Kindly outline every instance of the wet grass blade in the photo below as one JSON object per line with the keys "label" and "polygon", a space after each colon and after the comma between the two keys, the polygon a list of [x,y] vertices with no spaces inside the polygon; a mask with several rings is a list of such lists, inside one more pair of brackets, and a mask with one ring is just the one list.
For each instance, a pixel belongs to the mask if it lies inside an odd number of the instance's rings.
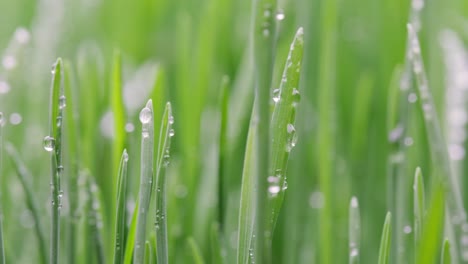
{"label": "wet grass blade", "polygon": [[257,136],[257,142],[258,146],[257,153],[258,158],[257,163],[256,183],[257,189],[256,195],[255,224],[255,232],[256,236],[254,249],[257,262],[267,264],[271,262],[271,246],[265,237],[266,231],[265,223],[267,222],[268,215],[266,210],[267,198],[267,179],[269,170],[270,138],[270,91],[272,82],[275,53],[276,33],[276,23],[275,16],[277,0],[257,0],[253,2],[254,8],[254,21],[253,32],[254,54],[254,64],[256,84],[256,93],[255,106],[258,119]]}
{"label": "wet grass blade", "polygon": [[300,94],[298,89],[303,55],[303,49],[304,45],[303,36],[303,28],[299,28],[291,44],[289,54],[284,69],[281,82],[279,89],[273,91],[273,99],[275,105],[271,122],[270,132],[271,140],[271,150],[268,179],[268,193],[270,209],[267,213],[272,216],[268,218],[266,225],[269,236],[265,239],[271,240],[280,209],[284,199],[284,193],[287,187],[286,171],[290,152],[296,146],[297,136],[295,126],[296,109],[299,103],[300,98]]}
{"label": "wet grass blade", "polygon": [[414,190],[414,229],[414,240],[415,248],[418,248],[421,240],[422,228],[424,223],[425,209],[425,202],[424,183],[421,170],[418,166],[415,173],[413,190]]}
{"label": "wet grass blade", "polygon": [[49,129],[49,136],[44,137],[44,147],[46,151],[51,152],[51,196],[52,200],[51,204],[52,210],[51,225],[50,256],[49,260],[51,264],[57,264],[59,260],[60,224],[60,216],[62,193],[60,183],[63,171],[62,156],[62,123],[63,112],[65,105],[65,98],[62,85],[62,61],[59,57],[54,65],[52,71],[52,82],[50,96]]}
{"label": "wet grass blade", "polygon": [[258,123],[256,122],[255,113],[253,113],[248,135],[245,153],[242,179],[240,203],[239,216],[237,250],[237,264],[249,264],[249,255],[251,247],[255,217],[255,177],[257,161],[257,156],[255,155],[257,146],[256,143],[256,136]]}
{"label": "wet grass blade", "polygon": [[380,245],[379,253],[378,264],[388,264],[389,262],[390,251],[391,241],[391,214],[389,211],[386,216],[385,222],[383,228]]}
{"label": "wet grass blade", "polygon": [[452,262],[451,263],[450,247],[450,243],[448,239],[445,239],[443,243],[442,251],[441,255],[441,259],[440,263],[443,264],[451,264]]}
{"label": "wet grass blade", "polygon": [[444,229],[445,207],[446,200],[445,199],[445,190],[442,184],[440,183],[435,183],[432,187],[432,194],[424,224],[421,236],[420,244],[415,253],[417,257],[417,263],[434,263],[439,261],[439,252],[442,248],[442,236]]}
{"label": "wet grass blade", "polygon": [[39,200],[36,195],[32,186],[31,183],[32,176],[21,159],[17,151],[12,144],[8,143],[6,145],[6,150],[12,161],[16,170],[18,177],[23,188],[25,192],[27,207],[31,212],[35,225],[34,224],[39,247],[40,263],[47,263],[47,247],[43,225],[40,219],[41,212],[37,203]]}
{"label": "wet grass blade", "polygon": [[190,250],[192,256],[191,263],[198,264],[204,264],[205,262],[203,259],[199,246],[193,238],[194,237],[190,237],[187,239],[187,243]]}
{"label": "wet grass blade", "polygon": [[411,24],[408,24],[408,39],[410,42],[410,47],[409,58],[411,62],[418,89],[418,96],[421,109],[423,113],[425,127],[431,152],[431,158],[433,165],[435,178],[432,184],[439,184],[443,185],[447,192],[447,207],[449,214],[449,218],[453,223],[450,227],[455,235],[455,240],[457,244],[452,245],[455,252],[460,246],[460,251],[468,251],[468,245],[461,243],[463,235],[468,235],[468,231],[462,227],[467,225],[466,212],[463,203],[461,191],[456,176],[451,171],[447,149],[446,145],[431,93],[421,53],[421,49],[416,31]]}
{"label": "wet grass blade", "polygon": [[119,168],[119,172],[117,182],[117,196],[116,221],[115,228],[114,259],[114,264],[119,264],[123,263],[126,237],[126,205],[127,183],[127,166],[129,157],[128,156],[126,149],[124,149],[121,159]]}
{"label": "wet grass blade", "polygon": [[169,163],[171,138],[174,134],[172,126],[174,119],[172,115],[172,110],[171,105],[168,101],[163,115],[157,153],[156,192],[156,214],[155,219],[157,254],[157,263],[165,264],[169,263],[168,256],[168,245],[167,222],[167,198],[166,191],[167,187],[166,180],[166,169]]}
{"label": "wet grass blade", "polygon": [[361,224],[359,208],[358,200],[356,197],[352,197],[350,202],[349,211],[349,264],[358,264],[359,262],[360,245],[361,229]]}
{"label": "wet grass blade", "polygon": [[89,199],[89,222],[88,222],[91,234],[92,244],[96,253],[98,263],[107,263],[106,258],[102,233],[103,232],[102,227],[103,226],[102,221],[102,209],[100,203],[99,194],[99,190],[93,178],[88,175],[87,187],[87,191]]}
{"label": "wet grass blade", "polygon": [[139,212],[137,218],[137,226],[134,253],[134,264],[141,264],[144,262],[146,237],[147,217],[150,201],[153,178],[153,172],[154,132],[154,128],[153,124],[154,120],[153,111],[152,100],[150,99],[140,113],[139,119],[142,124],[141,143],[141,153],[140,176],[139,202]]}
{"label": "wet grass blade", "polygon": [[148,241],[146,241],[145,244],[145,264],[152,264],[154,263],[152,259],[153,252],[153,249],[150,242]]}
{"label": "wet grass blade", "polygon": [[137,203],[134,210],[130,225],[127,236],[125,247],[125,251],[124,264],[132,264],[133,255],[137,226],[137,221],[139,209],[139,204]]}
{"label": "wet grass blade", "polygon": [[[4,247],[3,228],[3,214],[1,194],[1,189],[0,192],[0,264],[5,264],[5,252]],[[4,183],[2,183],[3,177],[3,161],[2,163],[3,157],[3,129],[4,115],[1,111],[0,114],[0,185]]]}

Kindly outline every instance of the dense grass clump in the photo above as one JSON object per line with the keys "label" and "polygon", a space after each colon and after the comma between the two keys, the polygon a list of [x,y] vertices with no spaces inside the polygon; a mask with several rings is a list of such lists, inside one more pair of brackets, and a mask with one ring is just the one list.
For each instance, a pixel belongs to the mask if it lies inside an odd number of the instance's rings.
{"label": "dense grass clump", "polygon": [[176,0],[138,1],[114,0],[90,1],[53,0],[0,1],[0,98],[0,263],[30,263],[199,264],[360,263],[468,263],[468,243],[466,146],[468,89],[467,4],[460,0],[435,1],[413,0],[352,1],[322,0],[202,0],[191,2]]}

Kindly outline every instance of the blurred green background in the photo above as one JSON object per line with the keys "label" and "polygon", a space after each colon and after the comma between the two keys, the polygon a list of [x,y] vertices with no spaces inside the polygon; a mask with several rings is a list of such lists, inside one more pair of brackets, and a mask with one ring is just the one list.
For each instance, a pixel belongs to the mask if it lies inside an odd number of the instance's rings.
{"label": "blurred green background", "polygon": [[[139,113],[155,85],[163,85],[164,101],[170,100],[174,106],[175,129],[170,166],[168,170],[169,193],[168,215],[171,263],[191,263],[186,243],[186,237],[194,236],[207,263],[213,263],[210,236],[213,225],[219,224],[223,251],[229,264],[235,261],[239,199],[245,143],[254,94],[252,61],[250,45],[252,1],[242,0],[36,0],[0,0],[0,110],[5,114],[4,139],[16,146],[32,175],[31,179],[46,225],[49,218],[49,161],[41,142],[47,131],[51,64],[60,56],[70,63],[73,74],[72,82],[76,96],[72,99],[79,117],[80,169],[94,177],[99,188],[103,219],[102,228],[107,252],[113,248],[106,234],[112,229],[106,216],[113,214],[112,173],[112,151],[113,124],[110,102],[112,55],[117,48],[122,52],[124,97],[127,120],[127,147],[130,157],[130,185],[133,191],[128,204],[129,212],[133,210],[139,180]],[[405,172],[400,174],[403,183],[393,190],[388,186],[389,164],[395,161],[394,147],[388,139],[393,123],[388,121],[393,109],[389,103],[399,84],[399,75],[405,60],[406,30],[412,2],[405,0],[283,0],[278,3],[278,13],[285,16],[279,23],[274,85],[278,85],[290,42],[298,27],[304,27],[305,41],[304,65],[300,82],[301,98],[296,124],[299,141],[291,153],[287,176],[288,188],[274,238],[274,263],[346,263],[348,258],[348,207],[351,196],[359,198],[362,221],[361,263],[375,263],[385,214],[397,196],[408,205],[395,213],[400,220],[393,236],[402,238],[394,250],[407,262],[411,259],[411,233],[401,228],[411,224],[413,175],[416,166],[421,166],[426,178],[430,178],[432,166],[420,111],[414,104],[409,104],[410,127],[405,132],[405,144],[396,148],[404,153]],[[420,38],[429,81],[447,141],[451,142],[450,106],[466,96],[466,92],[450,97],[449,88],[468,75],[467,61],[456,64],[463,56],[468,38],[468,2],[461,0],[427,0],[422,11]],[[24,193],[12,164],[5,156],[1,184],[6,250],[8,263],[34,263],[38,253],[30,211],[26,208]],[[323,196],[318,175],[321,158],[318,131],[325,126],[331,130],[331,195]],[[323,256],[319,220],[325,198],[331,200],[331,230],[326,234],[331,242],[332,256]],[[220,89],[223,79],[228,79],[229,107],[227,121],[227,137],[220,148]],[[465,190],[464,135],[460,143],[463,149],[451,156],[458,167],[457,174],[462,178],[460,188]],[[332,56],[325,59],[328,64],[324,65],[321,57],[329,42],[323,41],[326,31],[332,34]],[[331,87],[320,87],[323,71],[332,77]],[[326,102],[319,100],[324,89],[331,89],[331,95]],[[465,133],[466,104],[461,103],[464,117],[460,133]],[[334,23],[324,23],[324,16],[335,12]],[[319,120],[322,112],[330,113],[329,119]],[[163,105],[157,105],[155,113],[162,113]],[[63,215],[67,214],[68,201],[64,202]],[[63,246],[68,241],[63,231]],[[224,183],[218,191],[219,178]]]}

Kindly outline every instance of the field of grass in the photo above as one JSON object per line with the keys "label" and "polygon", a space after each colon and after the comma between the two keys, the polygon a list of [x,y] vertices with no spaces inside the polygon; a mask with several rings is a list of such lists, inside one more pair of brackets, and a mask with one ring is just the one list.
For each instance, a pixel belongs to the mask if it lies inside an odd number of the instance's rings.
{"label": "field of grass", "polygon": [[463,0],[196,0],[17,0],[0,2],[0,263],[88,263],[228,264],[363,263],[468,263],[468,170],[467,163],[468,85],[468,2]]}

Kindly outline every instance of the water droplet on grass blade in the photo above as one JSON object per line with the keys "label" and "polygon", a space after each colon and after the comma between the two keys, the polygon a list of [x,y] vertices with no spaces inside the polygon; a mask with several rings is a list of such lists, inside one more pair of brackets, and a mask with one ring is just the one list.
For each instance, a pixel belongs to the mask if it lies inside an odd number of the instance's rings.
{"label": "water droplet on grass blade", "polygon": [[174,117],[173,116],[169,116],[168,121],[170,125],[174,124]]}
{"label": "water droplet on grass blade", "polygon": [[17,64],[17,61],[15,57],[11,55],[7,55],[3,58],[2,62],[3,66],[6,70],[11,70],[15,68]]}
{"label": "water droplet on grass blade", "polygon": [[274,89],[273,92],[273,100],[276,104],[277,103],[280,101],[280,89]]}
{"label": "water droplet on grass blade", "polygon": [[275,17],[277,19],[275,20],[281,21],[285,19],[285,15],[283,11],[280,10],[280,12],[279,10]]}
{"label": "water droplet on grass blade", "polygon": [[59,109],[64,109],[66,106],[66,97],[63,95],[59,97]]}
{"label": "water droplet on grass blade", "polygon": [[0,126],[3,126],[4,119],[4,115],[3,112],[0,112]]}
{"label": "water droplet on grass blade", "polygon": [[46,151],[50,152],[54,150],[55,146],[55,140],[54,138],[50,136],[46,136],[43,141],[43,146]]}
{"label": "water droplet on grass blade", "polygon": [[175,134],[174,129],[170,129],[169,132],[169,137],[173,137]]}
{"label": "water droplet on grass blade", "polygon": [[143,124],[147,124],[151,121],[152,117],[152,110],[150,108],[146,107],[144,107],[141,111],[139,115],[140,122]]}

